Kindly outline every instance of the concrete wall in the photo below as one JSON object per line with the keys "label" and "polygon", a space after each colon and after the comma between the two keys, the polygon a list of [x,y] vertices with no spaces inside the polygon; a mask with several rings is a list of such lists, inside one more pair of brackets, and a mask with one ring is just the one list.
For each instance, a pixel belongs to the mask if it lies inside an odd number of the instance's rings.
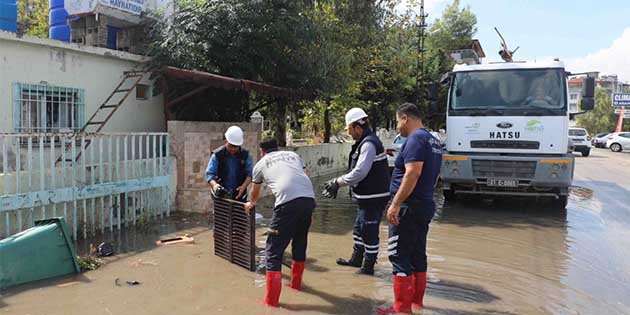
{"label": "concrete wall", "polygon": [[334,144],[323,144],[284,148],[284,150],[290,150],[295,152],[302,157],[306,165],[310,177],[328,176],[346,170],[348,166],[348,160],[351,144],[349,143],[336,143]]}
{"label": "concrete wall", "polygon": [[[0,31],[0,132],[14,132],[14,124],[13,83],[47,84],[53,86],[85,89],[85,121],[89,118],[122,80],[124,71],[137,70],[149,60],[141,56],[101,48],[81,46],[58,41],[27,36],[18,39],[13,33]],[[147,100],[137,100],[133,90],[127,99],[104,128],[103,132],[114,131],[118,132],[129,131],[166,131],[163,112],[163,95],[152,96]],[[147,74],[140,83],[152,85]]]}

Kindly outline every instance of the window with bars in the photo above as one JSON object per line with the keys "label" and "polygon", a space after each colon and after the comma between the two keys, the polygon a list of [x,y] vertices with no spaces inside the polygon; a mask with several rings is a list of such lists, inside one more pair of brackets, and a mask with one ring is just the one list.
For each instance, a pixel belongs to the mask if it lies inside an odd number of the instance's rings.
{"label": "window with bars", "polygon": [[84,90],[82,89],[52,86],[39,84],[14,83],[13,95],[14,105],[14,125],[16,132],[29,133],[79,131],[83,127],[84,121]]}

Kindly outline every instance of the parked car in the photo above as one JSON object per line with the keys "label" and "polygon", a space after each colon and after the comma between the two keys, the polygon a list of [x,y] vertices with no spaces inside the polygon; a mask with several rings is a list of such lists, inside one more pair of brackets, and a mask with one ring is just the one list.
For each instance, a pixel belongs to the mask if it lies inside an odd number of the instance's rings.
{"label": "parked car", "polygon": [[[391,172],[393,169],[395,160],[399,152],[402,145],[405,141],[407,137],[404,137],[399,134],[397,134],[392,143],[390,147],[386,149],[386,152],[388,160],[388,164]],[[440,133],[430,130],[431,135],[440,141],[441,145],[443,146],[445,145],[446,133],[441,130],[440,129]]]}
{"label": "parked car", "polygon": [[386,153],[387,155],[390,172],[392,171],[394,167],[394,163],[397,156],[403,143],[406,141],[406,137],[404,137],[399,134],[397,134],[392,143],[390,147],[386,149]]}
{"label": "parked car", "polygon": [[575,148],[574,149],[575,152],[581,152],[582,156],[586,157],[590,155],[591,143],[588,139],[588,132],[583,128],[569,128],[569,138],[573,143]]}
{"label": "parked car", "polygon": [[593,136],[591,140],[592,147],[593,146],[597,148],[602,148],[606,147],[606,143],[608,139],[608,137],[611,133],[612,132],[608,132],[604,133],[599,133]]}
{"label": "parked car", "polygon": [[624,150],[630,150],[630,132],[621,132],[617,133],[613,133],[609,135],[607,140],[606,147],[611,149],[611,151],[616,152],[620,152]]}

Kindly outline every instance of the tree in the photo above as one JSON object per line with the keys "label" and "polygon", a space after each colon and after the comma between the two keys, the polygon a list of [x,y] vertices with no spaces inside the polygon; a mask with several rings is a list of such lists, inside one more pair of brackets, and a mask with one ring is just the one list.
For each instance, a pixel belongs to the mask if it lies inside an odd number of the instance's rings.
{"label": "tree", "polygon": [[[444,74],[452,70],[455,63],[450,56],[451,50],[466,48],[471,48],[473,36],[477,31],[477,19],[468,6],[460,8],[460,0],[454,0],[451,4],[445,8],[440,18],[435,20],[429,29],[429,35],[427,39],[426,67],[425,72],[426,77],[425,82],[438,82]],[[424,101],[420,106],[422,111],[427,114],[430,118],[427,124],[435,128],[439,128],[443,124],[444,116],[430,110],[428,102]],[[446,109],[448,86],[441,86],[438,92],[438,108]]]}
{"label": "tree", "polygon": [[[607,90],[597,87],[595,95],[595,105],[594,109],[581,115],[577,116],[577,125],[588,130],[590,134],[594,134],[614,131],[618,121],[618,114],[614,114],[614,109],[611,100],[611,96]],[[624,120],[622,130],[630,130],[630,121]]]}
{"label": "tree", "polygon": [[446,7],[442,14],[441,18],[435,20],[429,30],[430,35],[428,39],[430,49],[441,49],[448,52],[455,49],[470,48],[471,41],[472,37],[477,31],[476,25],[477,21],[476,17],[471,11],[469,6],[460,9],[460,0],[454,0],[450,5]]}
{"label": "tree", "polygon": [[17,2],[18,4],[18,23],[22,25],[24,29],[24,33],[30,35],[44,38],[48,38],[49,26],[49,18],[48,20],[49,11],[48,0],[21,0]]}

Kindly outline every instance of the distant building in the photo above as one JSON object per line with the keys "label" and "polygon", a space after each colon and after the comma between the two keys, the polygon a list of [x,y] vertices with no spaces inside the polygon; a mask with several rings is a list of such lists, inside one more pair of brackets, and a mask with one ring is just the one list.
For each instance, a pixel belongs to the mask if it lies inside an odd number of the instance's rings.
{"label": "distant building", "polygon": [[[168,15],[173,11],[172,0],[65,0],[63,4],[64,14],[67,13],[66,22],[67,26],[62,24],[61,28],[70,28],[69,41],[81,45],[106,48],[137,54],[142,54],[146,51],[148,35],[148,26],[152,20],[152,11],[161,11]],[[54,32],[52,26],[50,35],[52,39],[69,40],[63,37],[64,32]]]}
{"label": "distant building", "polygon": [[[620,82],[617,75],[604,75],[600,76],[598,72],[588,74],[596,78],[596,87],[604,89],[610,94],[615,93],[630,93],[630,84],[622,82]],[[577,77],[569,80],[568,83],[568,96],[569,112],[573,114],[580,112],[578,105],[581,98],[581,94],[584,78],[582,77]],[[575,118],[570,121],[570,122],[573,127],[575,124]]]}
{"label": "distant building", "polygon": [[478,39],[473,39],[470,44],[460,49],[452,50],[450,54],[451,58],[458,64],[466,64],[468,65],[481,64],[483,58],[487,57],[486,56],[480,43]]}
{"label": "distant building", "polygon": [[607,90],[609,94],[616,93],[622,93],[626,91],[630,88],[630,84],[624,83],[618,80],[618,76],[613,74],[614,75],[604,75],[598,78],[597,83],[597,87]]}

